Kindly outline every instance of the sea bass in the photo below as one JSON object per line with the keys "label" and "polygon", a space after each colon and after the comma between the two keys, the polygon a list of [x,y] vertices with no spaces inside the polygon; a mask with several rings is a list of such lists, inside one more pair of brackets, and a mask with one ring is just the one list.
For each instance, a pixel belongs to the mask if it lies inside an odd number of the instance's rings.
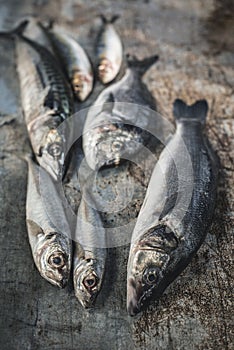
{"label": "sea bass", "polygon": [[73,101],[71,89],[64,76],[56,60],[48,50],[35,42],[21,35],[24,26],[24,22],[20,27],[12,32],[16,39],[17,61],[17,68],[19,76],[21,92],[22,105],[29,136],[36,157],[39,164],[46,169],[54,179],[58,179],[62,177],[64,169],[64,165],[66,142],[66,133],[60,132],[58,129],[62,122],[72,115],[73,111]]}
{"label": "sea bass", "polygon": [[123,58],[123,49],[121,41],[119,36],[114,28],[113,23],[120,17],[117,15],[113,16],[109,21],[105,16],[101,15],[101,17],[103,24],[97,39],[97,45],[96,49],[97,61],[98,76],[101,82],[104,84],[110,83],[117,75],[119,73]]}
{"label": "sea bass", "polygon": [[[35,264],[41,276],[52,284],[62,288],[67,284],[69,278],[71,267],[72,242],[69,236],[69,229],[63,207],[57,193],[52,179],[43,168],[39,167],[32,159],[28,159],[28,183],[27,192],[26,215],[26,220],[29,240]],[[51,202],[49,203],[47,201],[48,197],[43,194],[41,182],[45,180],[44,184],[48,190]],[[51,203],[54,209],[51,216]]]}
{"label": "sea bass", "polygon": [[132,317],[139,312],[154,298],[159,298],[168,285],[184,270],[204,240],[211,221],[214,210],[216,193],[218,168],[217,160],[204,133],[203,129],[208,108],[206,100],[198,101],[191,106],[187,106],[182,100],[175,100],[174,105],[174,115],[176,122],[176,132],[161,154],[152,175],[148,188],[132,237],[128,263],[127,280],[127,306],[128,312]]}
{"label": "sea bass", "polygon": [[154,56],[141,60],[134,58],[128,58],[128,68],[124,76],[121,80],[102,91],[92,107],[90,107],[84,127],[83,138],[83,147],[88,164],[93,169],[98,169],[102,166],[106,165],[117,164],[121,159],[137,153],[144,141],[145,134],[144,129],[147,128],[149,121],[149,115],[152,114],[152,110],[156,110],[156,104],[155,100],[145,85],[142,81],[143,74],[148,70],[151,65],[157,61],[158,56]]}
{"label": "sea bass", "polygon": [[93,69],[89,58],[86,52],[81,46],[74,38],[67,34],[60,31],[53,30],[51,25],[47,27],[39,22],[39,26],[45,34],[49,39],[54,50],[56,56],[61,62],[69,81],[78,100],[82,101],[86,100],[92,91],[94,82]]}

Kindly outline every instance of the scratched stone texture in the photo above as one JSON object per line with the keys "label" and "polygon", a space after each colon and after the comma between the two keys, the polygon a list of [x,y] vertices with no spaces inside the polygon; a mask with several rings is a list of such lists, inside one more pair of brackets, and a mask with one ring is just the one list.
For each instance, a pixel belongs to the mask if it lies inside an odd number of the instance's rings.
{"label": "scratched stone texture", "polygon": [[[25,208],[27,177],[27,166],[22,159],[23,154],[30,152],[30,147],[20,105],[20,95],[13,42],[0,39],[0,182],[1,213],[0,220],[0,346],[0,350],[33,349],[68,350],[171,349],[218,349],[222,350],[233,349],[231,310],[232,278],[231,252],[233,229],[233,195],[234,181],[233,177],[234,81],[234,10],[233,1],[169,0],[128,1],[40,0],[0,0],[0,30],[10,29],[24,15],[39,15],[45,19],[52,16],[60,27],[74,34],[88,51],[91,57],[99,22],[97,15],[101,13],[122,15],[116,26],[124,43],[125,51],[142,57],[155,53],[160,55],[160,59],[145,76],[144,80],[157,100],[160,112],[172,121],[172,104],[175,98],[182,98],[191,103],[199,98],[207,98],[210,108],[207,124],[207,132],[211,142],[220,159],[220,177],[217,204],[213,223],[204,243],[188,267],[167,290],[158,302],[154,302],[151,307],[136,318],[128,317],[126,311],[126,268],[129,246],[123,246],[109,250],[104,284],[94,309],[90,311],[83,310],[75,298],[71,282],[64,290],[59,290],[41,278],[34,265],[28,243],[25,222]],[[143,172],[130,164],[104,171],[99,179],[99,191],[108,198],[111,192],[108,187],[119,188],[130,179],[136,182],[132,203],[119,213],[105,216],[106,225],[110,227],[135,218],[142,202],[152,164],[148,164],[146,158]],[[90,104],[101,90],[101,85],[97,85],[93,95],[81,108]]]}

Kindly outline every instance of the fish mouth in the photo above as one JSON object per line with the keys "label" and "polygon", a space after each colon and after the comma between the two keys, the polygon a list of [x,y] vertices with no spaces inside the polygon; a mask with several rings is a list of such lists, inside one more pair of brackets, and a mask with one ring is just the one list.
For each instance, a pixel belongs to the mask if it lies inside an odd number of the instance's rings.
{"label": "fish mouth", "polygon": [[95,301],[100,290],[100,280],[96,273],[94,269],[90,268],[87,270],[81,271],[80,272],[78,267],[74,273],[74,285],[75,293],[76,297],[84,308],[91,308],[95,302]]}
{"label": "fish mouth", "polygon": [[135,283],[133,279],[132,279],[128,282],[127,295],[127,311],[130,316],[133,317],[139,313],[141,311],[139,306],[138,299],[138,295]]}
{"label": "fish mouth", "polygon": [[110,82],[114,79],[113,67],[112,63],[108,60],[106,59],[102,59],[104,60],[101,60],[99,65],[98,68],[98,75],[100,80],[105,84],[109,83]]}

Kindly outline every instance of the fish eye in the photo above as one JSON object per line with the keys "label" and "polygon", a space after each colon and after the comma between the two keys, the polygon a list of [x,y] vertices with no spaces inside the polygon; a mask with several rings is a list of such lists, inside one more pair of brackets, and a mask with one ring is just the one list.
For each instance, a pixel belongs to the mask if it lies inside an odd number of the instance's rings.
{"label": "fish eye", "polygon": [[48,146],[48,153],[53,157],[59,157],[61,155],[62,151],[62,149],[61,144],[60,144],[56,142],[53,143]]}
{"label": "fish eye", "polygon": [[156,283],[156,282],[158,278],[158,272],[156,268],[150,267],[152,268],[148,268],[144,271],[143,278],[145,282],[146,283],[150,285]]}
{"label": "fish eye", "polygon": [[118,151],[122,149],[123,147],[123,146],[122,142],[116,141],[114,141],[112,145],[112,151]]}
{"label": "fish eye", "polygon": [[96,286],[98,282],[98,280],[96,276],[92,275],[90,276],[89,276],[85,278],[84,278],[83,282],[84,286],[88,289],[92,289],[92,288],[96,287]]}
{"label": "fish eye", "polygon": [[49,264],[54,267],[59,268],[63,267],[65,264],[64,258],[62,254],[56,253],[58,254],[52,254],[49,259]]}

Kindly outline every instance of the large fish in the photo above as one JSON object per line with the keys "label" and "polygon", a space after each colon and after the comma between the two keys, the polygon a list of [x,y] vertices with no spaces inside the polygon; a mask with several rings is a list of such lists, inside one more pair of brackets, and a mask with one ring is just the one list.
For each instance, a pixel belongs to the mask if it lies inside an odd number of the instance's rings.
{"label": "large fish", "polygon": [[203,129],[208,108],[206,100],[198,101],[191,106],[187,106],[182,100],[175,100],[174,105],[174,116],[176,120],[176,132],[163,151],[152,175],[144,202],[139,215],[132,237],[128,263],[127,284],[127,306],[128,312],[132,317],[139,312],[154,298],[159,298],[165,289],[181,272],[187,266],[205,238],[214,211],[217,180],[217,160],[208,142]]}
{"label": "large fish", "polygon": [[94,81],[92,65],[88,56],[84,49],[80,45],[74,38],[67,34],[61,31],[57,31],[53,30],[51,24],[50,26],[46,26],[39,22],[40,27],[49,39],[51,43],[55,53],[56,57],[60,60],[73,89],[76,96],[80,101],[84,101],[88,97],[91,92],[93,88]]}
{"label": "large fish", "polygon": [[144,131],[149,125],[149,117],[156,108],[156,104],[153,97],[142,80],[142,76],[151,65],[157,61],[158,56],[154,56],[141,60],[134,58],[128,58],[128,68],[124,76],[121,80],[102,91],[92,107],[90,107],[84,127],[83,138],[83,147],[88,164],[93,169],[97,169],[105,165],[117,164],[121,159],[136,154],[144,142],[145,133]]}
{"label": "large fish", "polygon": [[101,17],[103,24],[97,39],[97,45],[96,49],[97,61],[98,76],[101,82],[104,84],[110,83],[116,77],[119,72],[122,63],[123,57],[123,49],[121,41],[119,36],[114,28],[113,23],[120,17],[116,15],[109,20],[104,16],[102,14]]}
{"label": "large fish", "polygon": [[72,242],[69,236],[70,234],[64,210],[52,179],[43,168],[39,167],[33,160],[28,159],[28,183],[27,192],[26,215],[26,220],[29,240],[35,264],[42,277],[54,285],[63,288],[67,283],[69,278],[71,267]]}
{"label": "large fish", "polygon": [[72,115],[73,111],[73,102],[71,89],[64,76],[56,60],[47,49],[33,41],[22,36],[22,33],[29,21],[24,21],[20,26],[8,34],[16,39],[17,59],[17,67],[20,83],[22,105],[29,136],[36,157],[39,164],[47,170],[54,179],[58,179],[62,177],[64,169],[64,164],[66,144],[66,132],[58,129],[62,122]]}

